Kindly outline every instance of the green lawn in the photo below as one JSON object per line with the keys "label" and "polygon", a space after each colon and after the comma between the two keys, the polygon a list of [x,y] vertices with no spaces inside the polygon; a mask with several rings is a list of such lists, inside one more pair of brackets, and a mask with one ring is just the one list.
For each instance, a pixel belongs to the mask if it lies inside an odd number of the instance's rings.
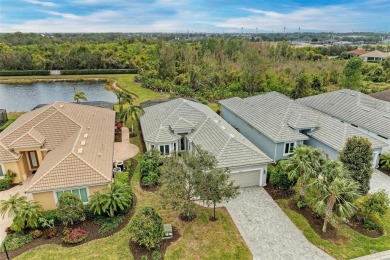
{"label": "green lawn", "polygon": [[[163,219],[164,223],[171,223],[180,230],[181,237],[172,245],[168,247],[165,259],[252,259],[252,256],[230,216],[225,209],[217,209],[219,220],[211,223],[208,219],[212,213],[212,209],[199,207],[197,212],[198,214],[196,220],[189,223],[181,221],[178,217],[179,213],[161,207],[161,197],[156,192],[147,192],[142,190],[139,185],[139,177],[138,166],[132,181],[132,186],[137,199],[136,211],[145,206],[151,206],[157,209]],[[30,250],[14,259],[38,260],[87,259],[133,259],[129,247],[129,234],[126,227],[112,236],[83,244],[79,246],[68,248],[57,245],[46,245]],[[131,142],[139,146],[141,145],[141,140],[138,132],[138,137],[132,138]],[[139,160],[142,155],[138,154],[135,159]]]}
{"label": "green lawn", "polygon": [[310,242],[322,249],[337,259],[349,259],[382,251],[390,250],[390,209],[388,213],[382,220],[384,227],[385,233],[382,237],[376,238],[372,238],[362,235],[345,225],[339,225],[339,233],[345,238],[339,241],[333,242],[323,239],[312,229],[305,217],[288,208],[288,200],[281,200],[276,201],[278,204],[294,223],[303,233]]}
{"label": "green lawn", "polygon": [[1,132],[6,128],[19,117],[24,113],[22,112],[9,112],[11,113],[7,113],[8,119],[8,120],[5,124],[0,127],[0,132]]}

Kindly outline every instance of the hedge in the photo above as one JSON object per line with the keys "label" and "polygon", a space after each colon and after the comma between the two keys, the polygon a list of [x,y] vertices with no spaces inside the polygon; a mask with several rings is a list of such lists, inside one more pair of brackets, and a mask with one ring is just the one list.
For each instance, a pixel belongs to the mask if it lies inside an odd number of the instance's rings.
{"label": "hedge", "polygon": [[50,75],[50,71],[48,70],[19,70],[15,71],[0,71],[0,76],[25,76],[42,75]]}
{"label": "hedge", "polygon": [[61,70],[61,75],[78,75],[97,74],[137,74],[137,69],[99,69],[97,70]]}

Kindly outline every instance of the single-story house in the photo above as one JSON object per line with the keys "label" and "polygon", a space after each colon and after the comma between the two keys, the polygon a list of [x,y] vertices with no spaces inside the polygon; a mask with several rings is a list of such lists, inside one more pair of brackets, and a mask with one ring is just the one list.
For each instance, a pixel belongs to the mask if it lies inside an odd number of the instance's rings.
{"label": "single-story house", "polygon": [[0,134],[0,179],[9,170],[16,173],[15,182],[29,181],[26,193],[32,193],[33,199],[41,204],[45,210],[54,209],[59,196],[65,191],[70,191],[80,197],[83,202],[88,202],[89,196],[108,187],[112,180],[113,149],[114,139],[115,112],[108,109],[63,102],[55,102],[24,114]]}
{"label": "single-story house", "polygon": [[230,178],[235,184],[243,187],[248,186],[265,186],[266,182],[267,166],[272,160],[206,105],[181,98],[176,99],[145,108],[145,114],[140,117],[140,121],[144,139],[147,150],[156,148],[160,151],[162,155],[168,156],[174,153],[193,151],[195,146],[199,146],[213,154],[218,161],[218,167],[223,168],[229,168],[229,174]]}
{"label": "single-story house", "polygon": [[354,56],[359,56],[370,52],[363,49],[356,49],[354,50],[348,51],[347,53]]}
{"label": "single-story house", "polygon": [[362,61],[368,62],[372,61],[376,62],[379,61],[383,61],[388,57],[390,57],[390,53],[380,52],[382,51],[376,50],[371,52],[370,52],[360,55],[360,57],[364,60]]}
{"label": "single-story house", "polygon": [[387,144],[388,145],[384,147],[382,152],[390,151],[390,102],[380,100],[357,91],[346,89],[339,90],[296,100],[296,102],[326,114],[344,122],[348,123],[360,131],[374,138]]}
{"label": "single-story house", "polygon": [[322,149],[330,158],[336,159],[343,148],[348,138],[354,136],[361,136],[367,138],[371,141],[374,152],[373,166],[377,166],[379,160],[378,156],[382,149],[386,144],[359,131],[350,125],[308,107],[304,106],[282,94],[275,92],[255,96],[243,99],[236,97],[220,101],[222,117],[276,162],[281,159],[285,159],[293,153],[294,149],[300,144],[304,144]]}

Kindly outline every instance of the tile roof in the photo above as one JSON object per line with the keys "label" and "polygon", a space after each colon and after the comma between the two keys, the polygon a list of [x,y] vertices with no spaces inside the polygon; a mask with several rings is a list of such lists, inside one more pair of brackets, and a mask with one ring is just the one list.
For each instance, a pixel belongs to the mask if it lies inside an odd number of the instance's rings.
{"label": "tile roof", "polygon": [[348,53],[358,55],[360,55],[365,54],[370,52],[362,49],[354,49],[356,50],[348,51]]}
{"label": "tile roof", "polygon": [[[208,107],[202,104],[180,98],[149,107],[145,108],[145,114],[141,116],[141,124],[145,141],[152,142],[165,143],[174,142],[180,139],[180,135],[173,133],[173,128],[178,130],[177,125],[181,129],[193,129],[188,135],[188,139],[196,145],[200,146],[216,156],[219,167],[235,167],[264,164],[273,161],[244,137],[218,115]],[[156,133],[164,133],[163,138],[158,139]]]}
{"label": "tile roof", "polygon": [[355,125],[390,139],[390,102],[388,102],[376,99],[368,95],[352,90],[344,89],[300,99],[297,100],[298,103],[312,108],[337,118],[341,120]]}
{"label": "tile roof", "polygon": [[112,178],[112,171],[115,113],[114,111],[106,109],[63,102],[55,102],[27,113],[18,119],[0,134],[0,161],[3,161],[4,149],[10,153],[12,147],[40,146],[50,151],[45,157],[26,191],[33,192],[58,189],[82,185],[97,185],[110,182]]}
{"label": "tile roof", "polygon": [[382,52],[378,50],[373,50],[375,51],[370,52],[360,55],[361,57],[380,58],[385,58],[390,57],[390,53],[386,52],[387,53],[383,52]]}
{"label": "tile roof", "polygon": [[298,101],[294,101],[287,97],[277,92],[272,92],[265,94],[244,99],[234,98],[220,101],[220,104],[237,115],[260,132],[267,136],[276,143],[290,141],[310,139],[309,137],[297,130],[312,129],[312,131],[307,134],[338,151],[341,151],[349,137],[356,136],[361,136],[370,140],[373,148],[378,148],[386,146],[387,144],[361,132],[354,127],[330,116],[300,104]]}

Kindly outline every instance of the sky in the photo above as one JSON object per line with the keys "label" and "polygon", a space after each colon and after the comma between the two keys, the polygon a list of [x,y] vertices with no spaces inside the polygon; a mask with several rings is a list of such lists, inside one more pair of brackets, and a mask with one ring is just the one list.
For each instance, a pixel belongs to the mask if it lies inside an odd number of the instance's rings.
{"label": "sky", "polygon": [[390,0],[319,0],[315,1],[293,0],[277,0],[273,1],[261,0],[129,0],[64,0],[60,1],[40,0],[0,0],[0,32],[146,32],[242,32],[263,32],[283,32],[285,27],[286,32],[308,31],[313,32],[368,32],[390,32]]}

